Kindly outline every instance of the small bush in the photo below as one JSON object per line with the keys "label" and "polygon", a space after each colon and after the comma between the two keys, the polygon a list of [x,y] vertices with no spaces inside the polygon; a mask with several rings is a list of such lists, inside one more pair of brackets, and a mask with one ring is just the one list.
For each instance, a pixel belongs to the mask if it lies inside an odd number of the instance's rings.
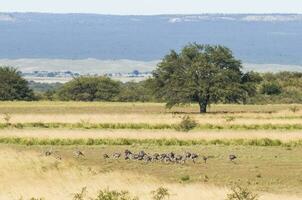
{"label": "small bush", "polygon": [[178,125],[176,129],[179,131],[182,131],[187,132],[193,129],[198,125],[196,121],[189,116],[184,116],[182,119],[182,120],[179,125]]}
{"label": "small bush", "polygon": [[225,118],[226,122],[230,122],[235,121],[236,118],[233,116],[226,116]]}
{"label": "small bush", "polygon": [[163,187],[159,187],[159,188],[151,192],[152,198],[154,200],[164,200],[169,198],[170,196],[168,189]]}
{"label": "small bush", "polygon": [[79,125],[78,123],[79,127],[79,128],[90,129],[91,128],[91,124],[89,120],[85,120],[81,119]]}
{"label": "small bush", "polygon": [[227,194],[227,196],[226,200],[258,200],[258,194],[255,194],[252,192],[246,187],[241,186],[238,184],[237,184],[231,188],[231,193],[229,194]]}
{"label": "small bush", "polygon": [[184,181],[189,181],[190,180],[190,176],[188,175],[183,176],[181,177],[181,181],[186,182]]}
{"label": "small bush", "polygon": [[129,193],[128,191],[121,191],[121,192],[113,190],[113,191],[108,190],[110,189],[106,189],[104,190],[100,190],[98,193],[96,198],[89,198],[92,200],[138,200],[138,197],[132,197]]}

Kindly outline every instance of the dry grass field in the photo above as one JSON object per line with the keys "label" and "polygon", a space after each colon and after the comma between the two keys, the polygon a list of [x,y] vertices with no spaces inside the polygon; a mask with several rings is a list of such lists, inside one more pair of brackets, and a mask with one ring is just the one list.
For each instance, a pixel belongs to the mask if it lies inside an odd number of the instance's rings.
{"label": "dry grass field", "polygon": [[[212,105],[209,110],[209,114],[203,115],[199,115],[197,105],[177,107],[170,110],[166,109],[164,104],[156,103],[109,103],[59,102],[0,102],[0,114],[8,113],[11,117],[11,122],[17,123],[36,122],[46,122],[75,123],[83,121],[94,123],[137,123],[160,124],[172,124],[179,123],[184,115],[188,115],[195,119],[198,123],[205,124],[293,124],[302,124],[302,105]],[[298,109],[294,112],[291,110],[294,108]],[[4,122],[3,118],[0,118],[0,122]]]}
{"label": "dry grass field", "polygon": [[[160,152],[170,151],[181,152],[187,150],[214,156],[206,165],[201,160],[194,164],[190,162],[184,164],[146,163],[138,161],[126,161],[122,159],[115,160],[111,159],[105,161],[102,157],[102,153],[120,152],[129,147],[121,146],[75,147],[52,147],[62,156],[62,160],[58,160],[53,157],[46,157],[42,155],[43,151],[51,147],[29,147],[6,145],[0,148],[1,157],[0,162],[1,166],[0,199],[14,199],[36,197],[42,197],[46,199],[72,199],[72,194],[79,191],[83,187],[87,187],[89,192],[93,194],[100,188],[120,189],[127,190],[143,199],[150,199],[150,191],[162,186],[167,187],[173,195],[171,199],[179,200],[185,197],[190,200],[201,199],[208,199],[219,200],[224,199],[228,190],[227,186],[239,180],[244,184],[248,183],[249,187],[260,192],[261,199],[274,200],[284,199],[295,200],[301,198],[302,180],[302,159],[301,148],[295,148],[291,150],[284,148],[272,148],[262,147],[254,148],[213,146],[205,147],[184,147],[180,149],[175,147],[133,146],[131,150],[136,151],[143,149],[149,152]],[[226,155],[231,152],[236,152],[239,158],[236,164],[229,162]],[[86,158],[75,158],[71,152],[78,147],[85,153]]]}
{"label": "dry grass field", "polygon": [[[34,143],[29,146],[18,144],[19,139],[0,144],[0,199],[29,199],[33,197],[42,197],[46,200],[58,199],[67,200],[72,199],[72,195],[86,186],[89,193],[94,194],[100,189],[109,187],[110,189],[127,190],[144,200],[152,199],[149,192],[161,186],[167,187],[171,194],[170,199],[175,200],[186,199],[190,200],[201,199],[207,199],[220,200],[225,199],[231,184],[236,182],[247,186],[252,190],[260,193],[260,200],[297,200],[302,198],[302,145],[288,146],[280,144],[271,146],[261,145],[247,145],[229,144],[204,145],[187,143],[183,145],[148,143],[134,143],[139,140],[152,139],[163,140],[167,139],[185,141],[203,140],[207,141],[241,139],[250,140],[268,138],[283,142],[302,141],[302,105],[211,105],[209,114],[199,115],[197,105],[178,107],[171,110],[165,109],[164,104],[154,103],[110,103],[58,102],[0,102],[0,122],[3,126],[0,130],[0,138],[31,138],[47,140],[82,139],[105,139],[112,141],[123,139],[135,139],[130,145],[101,144],[97,145],[60,145],[54,142],[52,146]],[[143,150],[151,154],[155,153],[172,152],[181,154],[187,151],[194,152],[201,156],[212,156],[205,165],[202,159],[198,159],[196,165],[191,161],[181,164],[157,162],[146,163],[141,161],[118,159],[104,159],[102,155],[106,153],[111,156],[115,152],[122,152],[126,149],[136,152]],[[200,125],[218,125],[226,129],[196,128],[188,132],[183,132],[172,128],[150,129],[149,125],[178,125],[184,116],[189,116]],[[115,128],[97,128],[84,126],[80,128],[47,126],[42,123],[95,124],[109,123],[114,124],[130,124],[123,129]],[[52,156],[47,157],[42,153],[51,149],[63,159],[59,160]],[[233,125],[251,125],[256,127],[250,130],[233,128]],[[86,155],[82,158],[76,158],[72,152],[76,150],[81,150]],[[228,159],[229,154],[235,154],[238,158],[235,164]],[[131,124],[141,124],[146,128],[132,128]],[[29,126],[21,126],[27,123],[34,123]],[[269,125],[268,129],[260,128]]]}

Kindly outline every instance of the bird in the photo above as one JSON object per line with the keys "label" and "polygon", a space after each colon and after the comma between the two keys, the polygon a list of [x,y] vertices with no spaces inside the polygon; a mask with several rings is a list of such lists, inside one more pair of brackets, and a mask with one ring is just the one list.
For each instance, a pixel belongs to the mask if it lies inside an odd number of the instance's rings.
{"label": "bird", "polygon": [[191,154],[191,158],[193,161],[193,163],[195,163],[195,159],[199,158],[198,157],[198,155],[194,153]]}
{"label": "bird", "polygon": [[186,152],[185,155],[186,158],[191,158],[191,153],[190,152]]}
{"label": "bird", "polygon": [[50,156],[52,153],[52,151],[48,150],[45,152],[45,156]]}
{"label": "bird", "polygon": [[206,161],[210,158],[213,158],[215,156],[205,156],[201,157],[203,158],[205,164],[208,162]]}
{"label": "bird", "polygon": [[54,153],[53,152],[52,146],[51,148],[45,151],[44,154],[46,156],[50,156]]}
{"label": "bird", "polygon": [[233,154],[229,155],[229,160],[233,162],[236,158],[237,160],[237,156]]}
{"label": "bird", "polygon": [[203,158],[205,165],[207,163],[208,157],[209,156],[205,156],[201,157]]}
{"label": "bird", "polygon": [[75,156],[78,158],[82,156],[83,157],[85,157],[84,153],[82,151],[78,150],[74,151]]}
{"label": "bird", "polygon": [[106,159],[110,158],[109,157],[109,155],[107,154],[103,154],[103,158]]}

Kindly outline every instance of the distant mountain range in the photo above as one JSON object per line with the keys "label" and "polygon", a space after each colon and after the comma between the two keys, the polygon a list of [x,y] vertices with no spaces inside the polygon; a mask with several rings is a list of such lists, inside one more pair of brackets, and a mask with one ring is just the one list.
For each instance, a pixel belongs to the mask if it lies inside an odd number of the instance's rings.
{"label": "distant mountain range", "polygon": [[233,50],[236,56],[245,63],[262,64],[273,64],[302,66],[302,15],[294,14],[273,14],[265,15],[243,14],[234,14],[230,15],[222,14],[180,15],[138,16],[120,16],[89,14],[56,14],[34,13],[0,13],[0,59],[18,59],[22,58],[35,59],[77,59],[116,60],[125,59],[129,60],[150,61],[159,60],[171,49],[178,50],[189,42],[196,42],[204,44],[219,44],[227,46]]}

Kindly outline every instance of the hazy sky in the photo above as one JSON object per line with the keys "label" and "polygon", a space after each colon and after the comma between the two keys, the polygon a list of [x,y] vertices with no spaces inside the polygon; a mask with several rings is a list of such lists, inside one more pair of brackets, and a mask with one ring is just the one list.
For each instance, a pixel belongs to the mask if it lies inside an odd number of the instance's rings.
{"label": "hazy sky", "polygon": [[43,12],[66,13],[89,13],[112,14],[177,14],[208,13],[302,13],[302,0],[0,0],[0,12],[11,12],[15,11],[22,12]]}

